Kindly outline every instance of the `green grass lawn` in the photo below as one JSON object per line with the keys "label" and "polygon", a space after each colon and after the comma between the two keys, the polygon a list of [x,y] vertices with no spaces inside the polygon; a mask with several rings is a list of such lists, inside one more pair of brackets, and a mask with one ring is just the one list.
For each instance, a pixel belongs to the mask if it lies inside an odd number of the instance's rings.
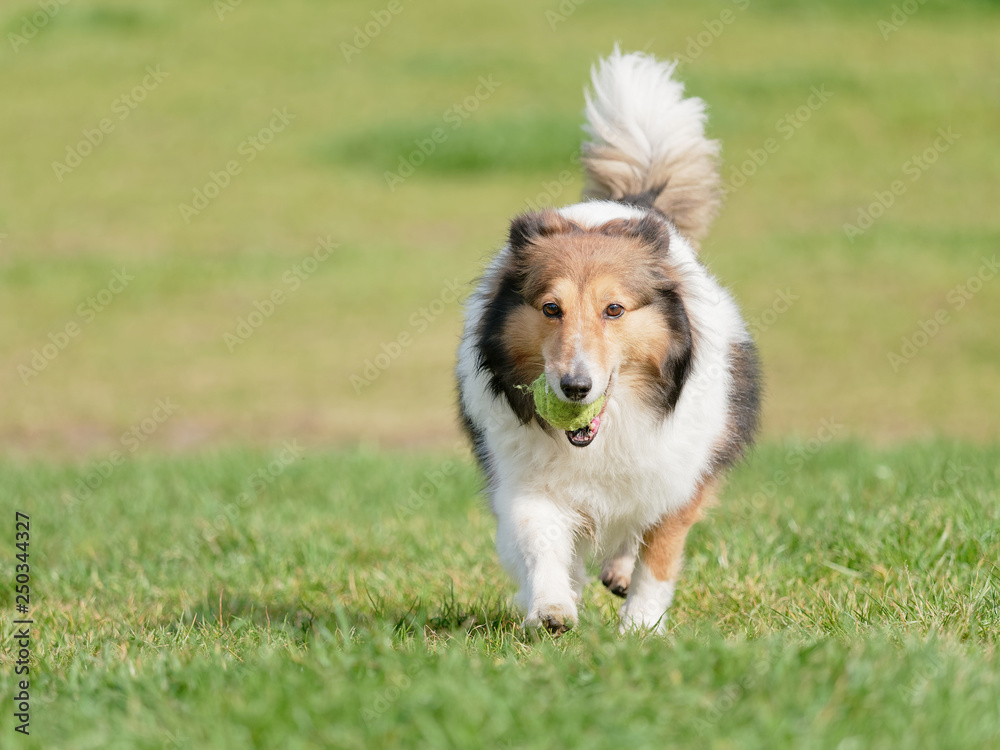
{"label": "green grass lawn", "polygon": [[[140,458],[122,465],[90,496],[74,503],[77,483],[90,465],[5,462],[0,469],[0,516],[7,520],[0,558],[9,570],[14,509],[30,512],[35,627],[31,740],[10,741],[11,675],[6,658],[0,687],[5,747],[72,748],[469,748],[710,746],[740,748],[986,748],[1000,742],[1000,502],[1000,450],[944,441],[874,451],[861,443],[767,443],[731,479],[719,505],[693,532],[683,579],[665,637],[618,637],[615,599],[596,581],[587,586],[579,627],[558,640],[524,634],[508,602],[513,587],[492,556],[493,519],[478,496],[477,472],[460,454],[276,453],[233,451],[187,458]],[[10,653],[12,627],[3,622],[3,653]],[[3,586],[0,603],[9,612],[13,593]]]}

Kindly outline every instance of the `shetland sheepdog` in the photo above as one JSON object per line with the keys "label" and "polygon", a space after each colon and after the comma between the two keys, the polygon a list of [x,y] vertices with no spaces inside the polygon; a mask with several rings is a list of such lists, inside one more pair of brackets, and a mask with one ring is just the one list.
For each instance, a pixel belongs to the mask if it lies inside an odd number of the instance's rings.
{"label": "shetland sheepdog", "polygon": [[[582,159],[587,181],[583,202],[558,209],[524,213],[512,219],[506,244],[492,260],[468,301],[456,371],[462,420],[486,479],[487,494],[498,523],[496,542],[499,558],[519,584],[525,627],[543,626],[557,635],[576,624],[588,557],[595,552],[603,558],[601,580],[611,592],[624,598],[621,628],[661,630],[674,594],[687,533],[713,498],[725,470],[739,460],[754,438],[759,417],[759,357],[735,301],[698,259],[698,248],[719,206],[718,142],[705,137],[705,102],[685,97],[673,64],[616,49],[591,70],[592,88],[587,91]],[[524,389],[543,373],[558,399],[587,405],[606,395],[604,409],[585,427],[569,432],[554,428],[536,414],[532,394]]]}

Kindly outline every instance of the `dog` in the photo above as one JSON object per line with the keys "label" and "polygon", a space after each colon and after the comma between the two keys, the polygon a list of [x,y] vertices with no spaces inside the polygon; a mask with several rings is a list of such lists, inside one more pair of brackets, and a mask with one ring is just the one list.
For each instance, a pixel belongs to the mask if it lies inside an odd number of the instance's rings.
{"label": "dog", "polygon": [[[519,584],[518,604],[526,611],[524,627],[543,627],[557,635],[576,625],[589,554],[603,555],[601,580],[611,592],[624,598],[620,628],[662,631],[674,594],[687,533],[713,499],[725,471],[744,456],[758,429],[760,393],[758,352],[734,300],[698,259],[697,251],[719,206],[719,143],[705,137],[706,105],[699,98],[685,98],[683,84],[674,78],[675,65],[641,53],[623,53],[617,48],[591,70],[592,90],[585,92],[586,141],[580,153],[587,180],[583,201],[557,210],[529,211],[511,220],[507,242],[488,266],[468,300],[456,369],[461,419],[486,479],[486,492],[497,521],[496,546],[500,560]],[[548,425],[535,411],[533,397],[525,388],[543,373],[550,389],[564,402],[585,405],[606,396],[602,412],[583,428],[567,433]]]}

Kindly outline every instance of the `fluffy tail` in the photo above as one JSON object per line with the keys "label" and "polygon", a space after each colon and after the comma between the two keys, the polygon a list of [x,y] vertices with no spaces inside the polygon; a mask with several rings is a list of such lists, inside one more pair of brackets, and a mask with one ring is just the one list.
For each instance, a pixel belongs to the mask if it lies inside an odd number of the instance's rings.
{"label": "fluffy tail", "polygon": [[683,98],[684,85],[672,77],[676,63],[661,62],[651,56],[638,52],[623,54],[616,46],[612,54],[591,70],[593,91],[586,91],[585,130],[590,139],[583,144],[582,155],[588,183],[585,196],[626,201],[654,207],[669,217],[683,234],[696,242],[705,236],[719,206],[719,143],[705,137],[705,104],[700,98]]}

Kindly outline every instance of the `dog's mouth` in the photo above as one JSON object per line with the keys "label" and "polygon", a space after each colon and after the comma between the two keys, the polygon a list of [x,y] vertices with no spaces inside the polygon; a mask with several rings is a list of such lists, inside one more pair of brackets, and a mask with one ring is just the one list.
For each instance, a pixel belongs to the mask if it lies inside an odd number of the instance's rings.
{"label": "dog's mouth", "polygon": [[577,447],[585,447],[591,444],[597,435],[605,412],[607,408],[608,399],[606,398],[604,405],[598,415],[594,417],[588,425],[573,431],[566,431],[566,435],[570,443]]}

